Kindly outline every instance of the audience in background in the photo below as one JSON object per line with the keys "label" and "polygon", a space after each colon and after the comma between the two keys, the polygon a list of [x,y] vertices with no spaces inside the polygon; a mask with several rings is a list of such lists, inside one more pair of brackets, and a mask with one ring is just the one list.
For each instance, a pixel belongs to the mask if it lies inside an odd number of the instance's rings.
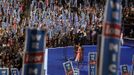
{"label": "audience in background", "polygon": [[[34,0],[29,4],[27,2],[19,0],[1,0],[0,3],[0,67],[10,67],[8,68],[14,67],[20,69],[21,69],[22,65],[22,61],[24,45],[25,35],[25,28],[28,27],[32,27],[43,28],[47,29],[46,43],[47,47],[63,47],[73,45],[80,43],[83,45],[94,44],[96,44],[97,40],[97,36],[101,34],[102,30],[102,26],[104,9],[104,3],[100,4],[92,5],[84,5],[83,3],[79,3],[75,6],[76,5],[72,6],[69,2],[66,2],[66,0],[64,4],[56,2],[47,3],[41,0]],[[129,9],[133,10],[133,8],[132,7],[128,7],[123,9],[123,23],[127,24],[134,25],[133,18],[133,11],[128,11]],[[129,30],[129,34],[123,34],[128,37],[134,38],[134,31],[132,28],[130,32]],[[23,5],[26,3],[31,6],[28,10],[28,8],[26,9],[27,6]]]}

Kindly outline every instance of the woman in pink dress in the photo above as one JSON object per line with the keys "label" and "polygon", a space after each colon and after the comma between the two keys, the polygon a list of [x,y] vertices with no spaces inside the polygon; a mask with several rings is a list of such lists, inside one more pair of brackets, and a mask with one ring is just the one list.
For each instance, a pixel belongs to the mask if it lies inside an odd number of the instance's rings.
{"label": "woman in pink dress", "polygon": [[77,48],[76,54],[75,58],[76,56],[75,61],[78,62],[78,66],[79,68],[79,64],[82,62],[83,58],[83,49],[79,43],[77,46],[76,44]]}

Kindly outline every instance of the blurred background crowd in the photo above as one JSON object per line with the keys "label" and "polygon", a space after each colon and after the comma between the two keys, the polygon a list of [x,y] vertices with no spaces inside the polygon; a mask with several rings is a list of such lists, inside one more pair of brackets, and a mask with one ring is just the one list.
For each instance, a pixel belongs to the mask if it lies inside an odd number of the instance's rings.
{"label": "blurred background crowd", "polygon": [[[25,36],[25,31],[27,27],[45,28],[47,31],[46,39],[46,43],[47,47],[60,47],[71,46],[80,42],[81,42],[82,45],[93,45],[97,43],[97,37],[102,31],[104,9],[105,1],[103,0],[0,0],[0,67],[17,67],[15,68],[21,69],[22,65],[22,59],[24,46]],[[122,5],[122,30],[124,38],[134,38],[134,1],[132,0],[123,0]]]}

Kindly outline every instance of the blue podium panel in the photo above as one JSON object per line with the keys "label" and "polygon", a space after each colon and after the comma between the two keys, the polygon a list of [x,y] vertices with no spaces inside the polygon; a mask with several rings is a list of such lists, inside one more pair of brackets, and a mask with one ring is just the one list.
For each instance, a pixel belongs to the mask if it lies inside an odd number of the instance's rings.
{"label": "blue podium panel", "polygon": [[42,66],[44,65],[40,64],[35,64],[37,65],[33,64],[27,64],[29,65],[25,64],[24,67],[24,71],[23,75],[42,75],[42,71],[43,73],[42,69],[43,67]]}
{"label": "blue podium panel", "polygon": [[9,69],[7,68],[0,68],[0,75],[9,75]]}

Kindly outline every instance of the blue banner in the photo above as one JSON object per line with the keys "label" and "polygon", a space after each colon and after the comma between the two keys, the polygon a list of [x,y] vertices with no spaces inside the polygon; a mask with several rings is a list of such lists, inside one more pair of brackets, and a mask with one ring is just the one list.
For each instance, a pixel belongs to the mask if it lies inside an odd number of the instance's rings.
{"label": "blue banner", "polygon": [[0,68],[0,75],[9,75],[9,69],[7,68]]}
{"label": "blue banner", "polygon": [[45,41],[45,31],[40,29],[32,29],[28,28],[26,32],[26,44],[25,49],[24,60],[22,75],[42,75],[44,70],[43,71],[44,66],[43,68],[44,64],[44,55]]}
{"label": "blue banner", "polygon": [[118,75],[118,71],[117,73],[118,69],[119,60],[120,50],[120,42],[121,26],[121,3],[120,5],[121,1],[122,0],[107,0],[107,2],[105,10],[104,22],[102,35],[100,56],[100,60],[99,64],[100,64],[99,68],[100,66],[99,71],[99,75]]}
{"label": "blue banner", "polygon": [[95,52],[89,52],[88,57],[88,71],[89,69],[88,74],[89,75],[97,75],[97,53]]}
{"label": "blue banner", "polygon": [[72,62],[70,61],[66,61],[68,62],[63,63],[63,65],[65,72],[66,75],[73,75],[74,70],[73,67]]}
{"label": "blue banner", "polygon": [[40,64],[35,64],[37,65],[33,64],[25,64],[24,67],[24,75],[42,75],[43,72],[42,71],[43,67],[42,66],[44,65]]}
{"label": "blue banner", "polygon": [[44,44],[45,40],[44,42],[45,35],[45,31],[43,30],[38,30],[40,29],[36,30],[38,29],[32,29],[28,28],[26,34],[26,52],[40,52],[41,50],[41,53],[44,49],[45,42]]}
{"label": "blue banner", "polygon": [[11,68],[10,72],[11,70],[11,75],[19,75],[19,72],[17,68]]}

